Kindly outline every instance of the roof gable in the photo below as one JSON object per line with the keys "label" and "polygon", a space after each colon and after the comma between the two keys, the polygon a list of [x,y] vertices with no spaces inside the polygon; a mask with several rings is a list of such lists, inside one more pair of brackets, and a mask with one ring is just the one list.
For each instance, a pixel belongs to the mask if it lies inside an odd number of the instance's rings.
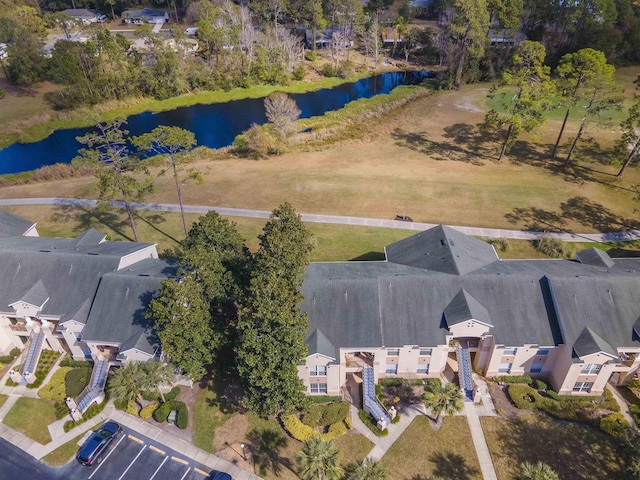
{"label": "roof gable", "polygon": [[31,230],[36,224],[36,223],[2,209],[0,209],[0,237],[22,236]]}
{"label": "roof gable", "polygon": [[38,280],[35,285],[30,288],[16,301],[8,305],[12,306],[18,303],[22,302],[26,303],[35,307],[41,308],[50,298],[42,280]]}
{"label": "roof gable", "polygon": [[613,267],[615,263],[607,253],[597,248],[593,247],[579,252],[575,255],[580,263],[590,265],[605,267],[609,268]]}
{"label": "roof gable", "polygon": [[582,357],[590,354],[602,352],[611,356],[617,358],[617,353],[613,347],[603,339],[589,327],[585,327],[574,343],[573,350],[578,357]]}
{"label": "roof gable", "polygon": [[451,301],[444,311],[445,320],[448,327],[470,320],[475,320],[492,327],[489,314],[485,307],[472,296],[464,289],[461,289]]}
{"label": "roof gable", "polygon": [[309,354],[313,354],[318,353],[335,360],[337,359],[336,350],[334,346],[320,330],[316,327],[310,334],[305,341],[307,345]]}
{"label": "roof gable", "polygon": [[454,275],[464,275],[497,261],[498,257],[493,247],[485,242],[468,236],[448,226],[440,225],[385,247],[386,261]]}

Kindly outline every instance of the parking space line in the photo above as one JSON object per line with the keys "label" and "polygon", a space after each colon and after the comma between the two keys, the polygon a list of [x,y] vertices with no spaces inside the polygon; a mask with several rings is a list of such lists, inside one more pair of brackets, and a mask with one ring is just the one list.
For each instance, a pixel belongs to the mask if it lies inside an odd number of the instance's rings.
{"label": "parking space line", "polygon": [[187,475],[191,469],[190,467],[189,467],[181,478],[180,480],[184,480],[184,479]]}
{"label": "parking space line", "polygon": [[[161,464],[159,465],[149,480],[153,480],[156,475],[162,467],[169,457],[165,457]],[[154,447],[149,447],[152,448]]]}
{"label": "parking space line", "polygon": [[163,455],[165,455],[166,452],[160,449],[159,448],[152,445],[150,445],[149,448],[154,451]]}
{"label": "parking space line", "polygon": [[144,441],[130,434],[128,434],[128,438],[129,438],[137,442],[138,443],[143,444],[144,442]]}
{"label": "parking space line", "polygon": [[194,471],[206,477],[206,476],[210,475],[208,473],[196,467],[195,469],[194,467]]}
{"label": "parking space line", "polygon": [[126,474],[139,457],[145,449],[148,446],[144,445],[143,446],[136,456],[125,470],[118,480],[122,480]]}
{"label": "parking space line", "polygon": [[189,462],[185,460],[178,457],[172,456],[171,459],[180,463],[187,465],[188,463]]}
{"label": "parking space line", "polygon": [[111,450],[107,455],[91,474],[88,478],[89,479],[90,479],[96,474],[99,469],[106,461],[109,457],[117,448],[124,439],[126,437],[122,436],[118,442]]}

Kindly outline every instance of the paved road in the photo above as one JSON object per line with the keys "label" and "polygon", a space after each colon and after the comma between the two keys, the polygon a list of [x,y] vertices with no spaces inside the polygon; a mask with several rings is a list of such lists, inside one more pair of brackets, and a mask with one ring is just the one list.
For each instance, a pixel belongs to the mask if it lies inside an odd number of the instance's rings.
{"label": "paved road", "polygon": [[[640,239],[640,230],[594,234],[578,233],[556,233],[484,228],[459,226],[451,226],[463,233],[470,235],[488,238],[502,238],[534,240],[543,235],[547,235],[571,242],[613,242],[630,241]],[[436,224],[358,217],[310,214],[302,213],[301,218],[306,222],[403,229],[417,231],[422,231],[432,228]],[[96,200],[84,199],[47,197],[49,198],[32,198],[0,199],[0,206],[25,205],[53,205],[91,207],[96,205]],[[217,211],[220,215],[255,218],[268,218],[271,212],[264,210],[257,210],[195,205],[185,205],[185,211],[189,213],[205,213],[212,210]],[[179,205],[175,204],[145,203],[134,203],[135,208],[142,210],[179,212]],[[113,202],[114,205],[120,205],[120,202]]]}
{"label": "paved road", "polygon": [[[55,480],[65,478],[64,473],[60,470],[51,468],[46,465],[4,439],[0,438],[0,480],[33,479],[47,479]],[[68,480],[73,480],[73,477],[67,477]]]}

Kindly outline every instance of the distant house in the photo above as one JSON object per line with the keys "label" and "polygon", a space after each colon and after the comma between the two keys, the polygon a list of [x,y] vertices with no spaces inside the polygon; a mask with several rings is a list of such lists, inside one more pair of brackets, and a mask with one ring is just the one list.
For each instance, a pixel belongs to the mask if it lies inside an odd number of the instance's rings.
{"label": "distant house", "polygon": [[490,41],[491,46],[512,46],[519,45],[527,39],[526,35],[522,32],[517,30],[511,29],[491,29],[488,34]]}
{"label": "distant house", "polygon": [[[320,49],[331,48],[333,44],[337,43],[338,45],[334,45],[343,48],[350,48],[354,46],[353,38],[342,38],[343,34],[339,28],[329,28],[322,30],[317,30],[315,33],[315,47]],[[305,31],[305,42],[306,48],[313,49],[313,32],[310,28]],[[343,45],[339,45],[342,42],[343,42]]]}
{"label": "distant house", "polygon": [[395,44],[402,43],[405,37],[398,33],[397,29],[393,27],[386,27],[381,30],[381,37],[384,47],[391,47]]}
{"label": "distant house", "polygon": [[169,20],[169,15],[167,11],[163,10],[157,10],[146,8],[139,10],[127,10],[122,13],[122,19],[124,23],[131,24],[139,24],[146,23],[153,24],[164,23]]}
{"label": "distant house", "polygon": [[107,21],[107,16],[95,10],[85,9],[67,9],[62,11],[62,13],[70,17],[82,22],[86,24],[95,23],[101,23]]}

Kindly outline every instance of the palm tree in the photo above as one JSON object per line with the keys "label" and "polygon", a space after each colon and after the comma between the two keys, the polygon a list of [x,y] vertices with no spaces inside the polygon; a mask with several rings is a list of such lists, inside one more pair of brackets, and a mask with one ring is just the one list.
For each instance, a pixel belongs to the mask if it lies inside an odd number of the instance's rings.
{"label": "palm tree", "polygon": [[165,398],[160,388],[160,385],[171,383],[173,376],[173,370],[171,366],[165,363],[154,361],[150,361],[141,365],[142,369],[142,376],[141,380],[142,386],[141,390],[148,391],[157,390],[164,404]]}
{"label": "palm tree", "polygon": [[318,436],[314,436],[312,439],[305,443],[303,450],[297,453],[297,458],[299,465],[299,476],[304,480],[337,480],[341,478],[344,473],[343,469],[339,466],[340,453],[332,440],[325,442]]}
{"label": "palm tree", "polygon": [[462,410],[463,406],[461,394],[458,387],[454,384],[449,382],[445,384],[439,383],[434,385],[430,385],[428,390],[424,393],[423,398],[426,406],[431,409],[432,413],[435,417],[436,422],[438,423],[442,414],[452,415]]}
{"label": "palm tree", "polygon": [[526,461],[520,464],[520,471],[515,480],[559,480],[558,474],[548,465],[540,461],[534,464]]}
{"label": "palm tree", "polygon": [[352,469],[347,476],[347,480],[386,480],[387,476],[387,473],[383,466],[375,459],[369,458],[365,458]]}
{"label": "palm tree", "polygon": [[132,362],[125,365],[117,369],[114,374],[109,380],[107,386],[107,390],[110,396],[116,399],[122,399],[128,403],[137,399],[139,403],[142,399],[141,392],[146,389],[145,374],[144,374],[140,363]]}

